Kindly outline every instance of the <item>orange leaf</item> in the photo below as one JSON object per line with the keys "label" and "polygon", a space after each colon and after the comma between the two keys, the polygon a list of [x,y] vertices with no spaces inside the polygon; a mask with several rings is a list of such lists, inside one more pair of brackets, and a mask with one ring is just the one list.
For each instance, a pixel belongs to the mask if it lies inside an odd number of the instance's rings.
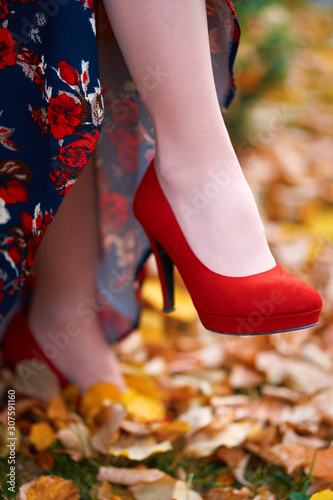
{"label": "orange leaf", "polygon": [[26,498],[28,500],[80,500],[79,493],[70,480],[65,480],[59,477],[55,476],[41,476],[37,481],[28,488]]}

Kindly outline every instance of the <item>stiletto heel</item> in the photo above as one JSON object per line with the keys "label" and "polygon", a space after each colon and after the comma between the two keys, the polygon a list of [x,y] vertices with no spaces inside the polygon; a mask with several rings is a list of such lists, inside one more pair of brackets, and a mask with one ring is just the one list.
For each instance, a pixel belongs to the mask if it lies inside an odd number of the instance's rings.
{"label": "stiletto heel", "polygon": [[244,277],[231,277],[218,274],[209,269],[199,260],[190,247],[166,198],[156,175],[153,160],[147,170],[137,190],[133,203],[134,214],[145,230],[156,258],[163,294],[165,311],[173,311],[173,264],[177,267],[189,292],[202,324],[208,329],[219,333],[249,335],[281,332],[305,328],[318,323],[323,301],[318,292],[305,283],[290,275],[277,263],[275,267],[267,271]]}
{"label": "stiletto heel", "polygon": [[172,260],[162,246],[153,237],[149,237],[150,244],[156,260],[160,279],[163,297],[164,305],[163,312],[172,312],[174,309],[174,265]]}

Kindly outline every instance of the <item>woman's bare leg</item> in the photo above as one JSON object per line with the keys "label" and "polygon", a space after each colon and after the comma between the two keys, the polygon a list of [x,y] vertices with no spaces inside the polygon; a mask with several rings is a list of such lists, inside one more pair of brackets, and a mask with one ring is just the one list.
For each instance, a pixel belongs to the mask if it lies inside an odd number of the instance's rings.
{"label": "woman's bare leg", "polygon": [[215,272],[231,276],[243,276],[258,273],[272,268],[276,265],[268,247],[263,226],[253,196],[240,168],[220,111],[214,84],[209,45],[205,0],[105,0],[105,6],[113,29],[130,71],[152,120],[156,136],[156,168],[161,185],[190,245],[200,260]]}
{"label": "woman's bare leg", "polygon": [[[123,387],[123,382],[117,360],[107,343],[100,327],[97,316],[98,303],[96,301],[95,272],[98,259],[98,248],[97,225],[94,185],[93,161],[90,160],[85,170],[65,198],[43,240],[37,256],[36,266],[37,270],[37,283],[33,296],[28,321],[35,337],[41,345],[57,343],[57,355],[52,361],[60,370],[83,390],[98,381],[109,381]],[[88,315],[81,314],[88,309],[97,311]],[[66,331],[80,332],[73,335],[66,335]]]}

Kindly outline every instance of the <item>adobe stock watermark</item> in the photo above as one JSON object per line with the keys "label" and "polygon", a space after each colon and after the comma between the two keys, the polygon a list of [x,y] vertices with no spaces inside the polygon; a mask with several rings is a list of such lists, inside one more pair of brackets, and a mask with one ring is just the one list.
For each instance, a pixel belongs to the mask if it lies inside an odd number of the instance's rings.
{"label": "adobe stock watermark", "polygon": [[[92,323],[95,319],[97,314],[101,312],[105,306],[110,304],[112,295],[123,292],[125,288],[133,283],[134,275],[129,273],[121,275],[114,271],[107,287],[99,290],[95,297],[88,297],[83,301],[78,304],[73,314],[73,318],[67,321],[60,332],[55,333],[49,332],[47,335],[48,342],[43,344],[42,349],[45,355],[49,360],[54,361],[62,350],[67,348],[71,339],[76,337],[82,333],[82,329],[79,323],[83,321],[86,325]],[[31,349],[30,353],[34,356],[29,366],[22,364],[17,366],[16,370],[23,384],[27,387],[31,376],[35,376],[41,373],[45,369],[47,365],[45,361],[35,349]],[[121,285],[117,284],[121,276]]]}
{"label": "adobe stock watermark", "polygon": [[209,170],[207,173],[208,180],[200,188],[195,188],[192,190],[191,197],[187,202],[182,202],[180,205],[180,210],[183,218],[189,220],[193,215],[197,215],[201,212],[206,209],[210,202],[221,194],[221,191],[229,186],[232,177],[242,174],[241,170],[237,161],[229,161],[221,170]]}

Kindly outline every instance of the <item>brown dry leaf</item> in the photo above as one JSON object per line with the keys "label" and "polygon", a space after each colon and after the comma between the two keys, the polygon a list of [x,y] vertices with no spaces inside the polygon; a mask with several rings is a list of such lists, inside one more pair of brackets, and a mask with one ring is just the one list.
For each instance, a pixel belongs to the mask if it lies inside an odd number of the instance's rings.
{"label": "brown dry leaf", "polygon": [[174,500],[172,496],[174,489],[176,480],[168,475],[164,475],[164,477],[153,483],[143,483],[134,485],[129,487],[129,489],[134,496],[136,500]]}
{"label": "brown dry leaf", "polygon": [[278,354],[278,353],[269,351],[258,353],[256,366],[258,370],[265,372],[268,382],[275,384],[280,384],[284,382],[293,389],[301,393],[310,395],[320,390],[330,387],[333,382],[333,375],[327,373],[312,363],[293,358],[287,358]]}
{"label": "brown dry leaf", "polygon": [[124,468],[109,466],[105,467],[100,467],[97,478],[100,481],[108,481],[114,483],[126,485],[134,485],[141,482],[145,483],[149,483],[154,482],[164,477],[165,473],[157,469],[149,469],[145,467],[129,468]]}
{"label": "brown dry leaf", "polygon": [[276,500],[276,496],[265,486],[262,486],[258,488],[258,494],[252,499],[255,500]]}
{"label": "brown dry leaf", "polygon": [[261,394],[268,397],[269,398],[275,398],[285,400],[288,402],[296,402],[300,399],[300,395],[299,393],[288,388],[284,387],[269,385],[262,385],[261,388]]}
{"label": "brown dry leaf", "polygon": [[108,450],[111,440],[115,433],[120,427],[126,414],[126,411],[123,405],[116,403],[106,409],[108,413],[108,417],[103,425],[99,429],[90,439],[90,444],[92,448],[101,453],[106,454]]}
{"label": "brown dry leaf", "polygon": [[259,335],[257,336],[238,337],[232,338],[228,337],[225,343],[225,356],[231,364],[236,360],[250,366],[254,366],[256,359],[258,353],[263,351],[269,347],[269,335]]}
{"label": "brown dry leaf", "polygon": [[188,488],[187,484],[183,481],[177,480],[169,476],[165,475],[162,478],[152,483],[146,484],[143,483],[132,486],[129,488],[137,500],[202,500],[202,498],[199,494]]}
{"label": "brown dry leaf", "polygon": [[246,455],[242,447],[239,446],[231,448],[228,448],[224,446],[222,446],[217,450],[216,454],[217,458],[223,461],[228,467],[232,468],[238,466],[245,456]]}
{"label": "brown dry leaf", "polygon": [[37,464],[40,468],[44,470],[48,470],[53,469],[55,462],[54,458],[52,454],[46,451],[42,451],[38,452],[35,459]]}
{"label": "brown dry leaf", "polygon": [[260,374],[255,371],[244,366],[245,365],[237,364],[232,367],[232,369],[229,380],[231,387],[235,388],[240,388],[247,389],[251,387],[261,385],[264,381],[264,377]]}
{"label": "brown dry leaf", "polygon": [[244,442],[246,438],[250,435],[254,428],[254,424],[246,422],[246,423],[237,422],[229,424],[225,429],[213,435],[204,431],[200,431],[189,440],[183,453],[189,456],[193,456],[198,458],[208,456],[219,446],[234,447],[239,445]]}
{"label": "brown dry leaf", "polygon": [[216,488],[212,488],[208,493],[205,500],[249,500],[252,496],[251,491],[246,487],[241,488],[241,490],[236,489],[232,487],[221,488],[220,487]]}
{"label": "brown dry leaf", "polygon": [[51,426],[46,422],[38,422],[40,423],[35,423],[31,425],[29,435],[29,440],[35,447],[38,451],[42,451],[51,446],[55,442],[56,438],[55,432]]}
{"label": "brown dry leaf", "polygon": [[89,444],[90,434],[88,429],[83,422],[78,421],[69,424],[67,428],[57,431],[57,437],[62,443],[73,460],[78,461],[82,460],[85,457],[92,457],[92,452],[91,448]]}
{"label": "brown dry leaf", "polygon": [[307,457],[305,451],[305,447],[296,443],[286,445],[288,444],[277,444],[273,446],[268,450],[266,450],[270,460],[275,463],[284,467],[288,474],[292,474],[299,469],[307,465]]}
{"label": "brown dry leaf", "polygon": [[328,422],[329,424],[333,424],[333,388],[331,387],[315,395],[311,400],[311,404],[315,406],[319,411],[324,421]]}
{"label": "brown dry leaf", "polygon": [[164,419],[166,412],[164,406],[160,400],[156,399],[131,388],[130,387],[127,391],[122,394],[122,401],[128,413],[139,420],[145,422]]}
{"label": "brown dry leaf", "polygon": [[49,420],[55,421],[70,422],[72,419],[71,415],[68,409],[64,400],[60,395],[55,397],[51,398],[48,404],[47,409],[47,416]]}
{"label": "brown dry leaf", "polygon": [[[317,450],[314,466],[312,472],[313,477],[322,478],[329,480],[333,480],[333,445],[328,448],[323,450]],[[314,450],[310,448],[306,448],[307,461],[307,465],[305,469],[308,474],[309,472],[313,456]]]}
{"label": "brown dry leaf", "polygon": [[206,406],[192,405],[186,412],[179,415],[178,419],[188,424],[190,429],[190,435],[200,429],[205,427],[211,423],[213,418],[213,412],[211,406]]}
{"label": "brown dry leaf", "polygon": [[103,406],[109,406],[114,403],[122,403],[122,395],[118,387],[112,383],[106,382],[101,382],[93,385],[83,394],[80,405],[80,411],[83,416],[94,417],[100,411]]}
{"label": "brown dry leaf", "polygon": [[59,477],[55,476],[42,476],[35,481],[30,485],[26,492],[26,500],[80,500],[79,493],[70,480],[65,480]]}
{"label": "brown dry leaf", "polygon": [[172,444],[167,440],[158,444],[154,437],[151,436],[139,439],[133,436],[122,436],[117,443],[111,445],[108,450],[109,454],[117,456],[125,456],[132,460],[143,460],[149,456],[156,453],[164,452],[168,451],[172,449]]}
{"label": "brown dry leaf", "polygon": [[20,394],[25,394],[29,396],[37,398],[44,402],[48,402],[52,397],[59,396],[61,392],[59,381],[55,373],[44,363],[38,360],[38,371],[36,368],[36,360],[25,360],[25,361],[18,363],[15,369],[15,375],[12,383],[14,388]]}
{"label": "brown dry leaf", "polygon": [[99,500],[114,500],[115,498],[111,484],[106,481],[103,481],[102,484],[93,486],[90,491],[90,498],[94,500],[96,499]]}
{"label": "brown dry leaf", "polygon": [[80,397],[80,390],[78,386],[74,385],[70,385],[65,387],[62,392],[63,397],[65,402],[69,407],[70,408],[76,408],[78,402]]}
{"label": "brown dry leaf", "polygon": [[130,434],[138,435],[139,436],[143,436],[151,434],[151,432],[149,428],[145,425],[139,422],[132,421],[125,419],[124,419],[121,425],[121,428]]}

